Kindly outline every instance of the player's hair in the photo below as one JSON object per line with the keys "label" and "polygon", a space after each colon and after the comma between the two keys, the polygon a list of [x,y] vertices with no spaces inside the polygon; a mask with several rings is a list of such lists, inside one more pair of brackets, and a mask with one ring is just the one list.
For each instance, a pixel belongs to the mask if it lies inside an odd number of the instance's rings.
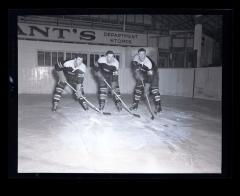
{"label": "player's hair", "polygon": [[79,54],[74,57],[76,58],[82,58],[83,60],[83,55],[81,54]]}
{"label": "player's hair", "polygon": [[146,49],[142,48],[141,47],[138,51],[138,53],[141,52],[145,52],[146,54]]}
{"label": "player's hair", "polygon": [[108,51],[107,50],[106,55],[111,54],[115,55],[114,54],[114,52],[112,51]]}

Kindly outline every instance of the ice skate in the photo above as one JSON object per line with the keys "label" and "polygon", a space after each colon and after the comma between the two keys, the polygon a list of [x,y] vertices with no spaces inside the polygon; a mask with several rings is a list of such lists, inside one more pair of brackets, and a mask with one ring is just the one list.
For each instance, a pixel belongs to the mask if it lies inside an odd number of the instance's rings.
{"label": "ice skate", "polygon": [[55,112],[56,112],[58,103],[54,102],[56,103],[53,103],[52,111]]}
{"label": "ice skate", "polygon": [[133,103],[131,107],[129,108],[132,112],[132,110],[137,110],[138,108],[138,103]]}

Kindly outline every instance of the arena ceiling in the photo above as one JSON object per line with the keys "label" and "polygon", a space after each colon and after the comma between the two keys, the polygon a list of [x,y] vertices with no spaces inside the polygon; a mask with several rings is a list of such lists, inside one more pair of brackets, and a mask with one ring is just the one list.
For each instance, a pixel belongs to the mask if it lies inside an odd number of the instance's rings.
{"label": "arena ceiling", "polygon": [[[194,27],[196,23],[201,23],[203,27],[203,33],[211,37],[217,41],[221,41],[222,37],[222,15],[126,15],[125,18],[126,31],[128,30],[142,32],[142,31],[149,32],[158,32],[163,34],[167,34],[171,30],[187,30],[194,31]],[[30,15],[32,16],[24,16],[19,19],[23,21],[40,22],[50,24],[58,24],[78,26],[80,25],[84,27],[101,28],[101,27],[108,28],[116,30],[122,30],[123,23],[124,19],[124,15],[54,15],[36,16]],[[142,22],[139,22],[139,18],[142,18]],[[146,18],[149,21],[144,22]]]}
{"label": "arena ceiling", "polygon": [[153,19],[157,22],[162,25],[162,28],[168,28],[172,30],[185,30],[190,29],[188,30],[193,30],[196,23],[201,23],[203,28],[203,32],[213,38],[217,40],[221,40],[222,32],[222,16],[220,15],[152,15]]}

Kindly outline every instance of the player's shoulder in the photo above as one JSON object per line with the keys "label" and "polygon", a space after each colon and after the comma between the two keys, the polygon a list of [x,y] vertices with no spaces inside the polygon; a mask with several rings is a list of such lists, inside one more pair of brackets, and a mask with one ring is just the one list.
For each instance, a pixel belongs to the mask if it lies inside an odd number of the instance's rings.
{"label": "player's shoulder", "polygon": [[70,67],[74,62],[74,59],[69,59],[71,60],[65,60],[63,64],[65,68],[66,67]]}
{"label": "player's shoulder", "polygon": [[74,59],[67,59],[69,60],[65,60],[64,63],[69,63],[74,62]]}
{"label": "player's shoulder", "polygon": [[98,59],[98,63],[106,63],[106,58],[107,57],[103,56]]}
{"label": "player's shoulder", "polygon": [[134,54],[133,61],[139,61],[139,55],[137,53],[135,56]]}
{"label": "player's shoulder", "polygon": [[117,66],[119,66],[119,62],[115,57],[114,59],[114,64]]}
{"label": "player's shoulder", "polygon": [[154,62],[150,56],[146,56],[146,58],[148,62],[149,63],[154,64]]}
{"label": "player's shoulder", "polygon": [[83,72],[87,71],[86,70],[86,66],[87,68],[86,64],[83,63],[77,67],[77,70]]}
{"label": "player's shoulder", "polygon": [[153,61],[151,57],[147,55],[146,58],[151,61]]}

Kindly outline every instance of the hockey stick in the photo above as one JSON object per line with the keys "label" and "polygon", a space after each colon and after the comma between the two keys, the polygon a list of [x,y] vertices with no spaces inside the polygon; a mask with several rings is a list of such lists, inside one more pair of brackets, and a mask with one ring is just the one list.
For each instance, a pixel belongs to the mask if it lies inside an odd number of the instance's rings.
{"label": "hockey stick", "polygon": [[[90,102],[84,97],[82,95],[81,98],[83,98],[93,109],[102,114],[107,115],[111,115],[111,113],[107,112],[103,112],[101,111],[97,108]],[[75,92],[78,92],[69,84],[66,80],[66,84]]]}
{"label": "hockey stick", "polygon": [[138,114],[132,113],[127,106],[119,96],[118,94],[117,96],[117,94],[108,83],[104,77],[103,78],[104,81],[111,90],[115,95],[121,102],[124,106],[125,109],[132,115],[136,117],[140,118],[140,115]]}
{"label": "hockey stick", "polygon": [[[154,114],[153,114],[150,102],[148,98],[148,96],[144,91],[145,98],[146,96],[148,108],[152,116],[151,117],[152,120],[154,120]],[[142,80],[141,81],[144,88],[144,84]]]}

